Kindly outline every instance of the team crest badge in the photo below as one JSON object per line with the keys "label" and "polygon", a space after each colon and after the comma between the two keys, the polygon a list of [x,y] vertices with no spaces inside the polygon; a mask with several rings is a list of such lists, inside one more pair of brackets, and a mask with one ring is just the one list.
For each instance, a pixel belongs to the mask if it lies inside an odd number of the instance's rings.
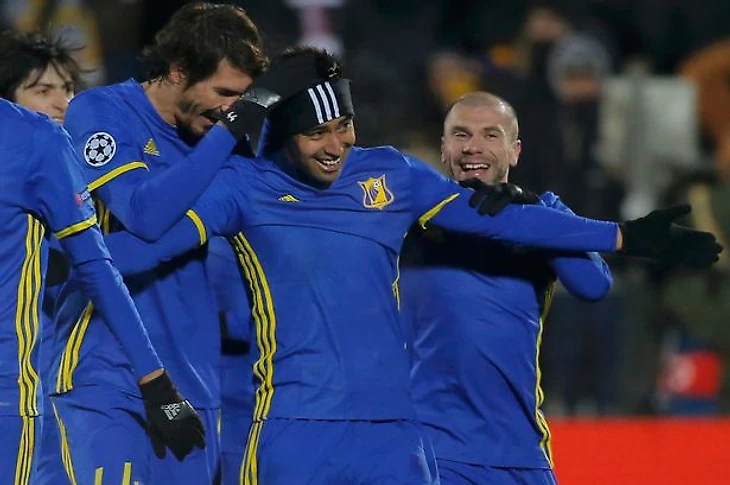
{"label": "team crest badge", "polygon": [[386,178],[384,174],[376,178],[370,178],[365,181],[358,181],[358,183],[363,190],[364,194],[363,199],[363,206],[367,208],[382,209],[393,202],[395,198],[393,194],[388,188],[386,184]]}
{"label": "team crest badge", "polygon": [[88,164],[94,167],[100,167],[110,162],[116,153],[116,143],[114,138],[109,134],[105,132],[96,132],[88,138],[84,147],[83,154],[85,159]]}

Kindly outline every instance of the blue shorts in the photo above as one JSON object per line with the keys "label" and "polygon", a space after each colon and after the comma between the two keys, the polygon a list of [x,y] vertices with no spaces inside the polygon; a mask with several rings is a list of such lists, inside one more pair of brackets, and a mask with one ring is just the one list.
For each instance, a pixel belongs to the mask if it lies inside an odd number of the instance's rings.
{"label": "blue shorts", "polygon": [[240,472],[246,446],[246,441],[251,424],[251,413],[226,413],[224,408],[221,413],[221,457],[222,485],[239,485],[240,481]]}
{"label": "blue shorts", "polygon": [[57,415],[62,444],[62,457],[73,482],[79,485],[132,483],[136,481],[143,485],[183,483],[206,485],[213,484],[219,473],[219,439],[217,431],[217,410],[197,409],[206,430],[206,447],[203,451],[197,448],[180,463],[168,449],[165,458],[159,460],[155,455],[145,429],[145,412],[141,398],[124,393],[94,386],[75,389],[51,398]]}
{"label": "blue shorts", "polygon": [[448,460],[438,459],[437,463],[441,481],[441,485],[481,485],[485,484],[494,485],[557,485],[553,470],[549,469],[531,468],[495,467],[457,462]]}
{"label": "blue shorts", "polygon": [[405,420],[382,421],[330,421],[314,420],[270,419],[263,422],[256,422],[251,427],[242,473],[241,483],[245,485],[319,485],[342,484],[375,485],[432,485],[436,483],[429,470],[420,424]]}
{"label": "blue shorts", "polygon": [[0,471],[1,483],[5,483],[17,485],[28,485],[35,476],[37,465],[37,454],[39,447],[42,424],[42,419],[38,417],[0,416]]}
{"label": "blue shorts", "polygon": [[37,464],[37,470],[33,485],[71,485],[66,473],[63,463],[61,453],[61,440],[58,430],[58,426],[50,400],[47,397],[44,406],[44,414],[42,417],[42,432]]}

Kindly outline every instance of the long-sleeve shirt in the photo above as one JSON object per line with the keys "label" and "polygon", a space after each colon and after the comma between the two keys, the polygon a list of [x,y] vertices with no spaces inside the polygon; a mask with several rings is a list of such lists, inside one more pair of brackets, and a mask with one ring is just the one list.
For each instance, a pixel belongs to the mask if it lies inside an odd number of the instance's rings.
{"label": "long-sleeve shirt", "polygon": [[0,415],[38,416],[42,411],[38,370],[40,315],[50,233],[57,238],[74,268],[78,284],[95,309],[106,317],[106,328],[115,338],[118,346],[130,362],[136,379],[162,366],[150,342],[143,325],[118,272],[112,265],[96,222],[96,216],[76,161],[76,156],[67,133],[46,117],[26,110],[5,100],[0,100],[0,145],[3,161],[0,167],[0,309]]}
{"label": "long-sleeve shirt", "polygon": [[[400,282],[401,310],[412,351],[411,383],[416,410],[433,443],[437,459],[498,467],[547,468],[552,466],[549,428],[540,408],[543,400],[540,378],[539,353],[545,315],[549,307],[556,276],[572,294],[587,300],[598,300],[610,290],[611,278],[607,263],[596,253],[565,253],[514,247],[436,228],[409,234],[403,254]],[[545,193],[540,198],[546,206],[569,212],[553,193]]]}
{"label": "long-sleeve shirt", "polygon": [[[233,150],[237,140],[224,128],[215,126],[200,140],[193,143],[162,119],[137,81],[130,80],[123,83],[90,89],[76,96],[70,104],[64,121],[79,155],[79,165],[97,206],[103,232],[124,232],[149,240],[157,239],[182,217],[196,217],[188,211]],[[219,358],[220,335],[215,303],[205,271],[205,247],[186,254],[164,266],[125,280],[160,357],[182,393],[198,408],[217,408],[219,404]],[[132,394],[138,393],[128,361],[104,326],[93,324],[104,317],[97,312],[86,313],[83,298],[70,286],[59,297],[58,311],[56,316],[58,340],[66,343],[56,349],[57,375],[55,392],[66,392],[76,385],[102,385]],[[78,365],[68,365],[70,356],[79,354]]]}

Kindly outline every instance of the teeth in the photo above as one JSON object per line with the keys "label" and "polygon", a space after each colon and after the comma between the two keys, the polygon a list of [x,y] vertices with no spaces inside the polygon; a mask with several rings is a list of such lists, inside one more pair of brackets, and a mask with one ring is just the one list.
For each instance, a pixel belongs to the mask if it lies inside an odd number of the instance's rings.
{"label": "teeth", "polygon": [[462,169],[469,170],[488,169],[490,167],[488,164],[474,163],[472,164],[465,164],[461,167],[464,168]]}
{"label": "teeth", "polygon": [[332,160],[319,160],[319,162],[326,166],[330,167],[333,166],[337,165],[339,162],[339,157],[338,159]]}

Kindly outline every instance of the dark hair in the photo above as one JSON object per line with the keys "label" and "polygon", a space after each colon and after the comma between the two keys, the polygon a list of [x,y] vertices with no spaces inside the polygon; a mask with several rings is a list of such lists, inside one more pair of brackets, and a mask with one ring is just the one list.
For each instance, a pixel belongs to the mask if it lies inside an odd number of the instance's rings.
{"label": "dark hair", "polygon": [[187,4],[177,11],[155,36],[154,43],[144,48],[141,59],[144,79],[149,80],[161,78],[168,75],[173,64],[178,64],[186,75],[188,85],[192,85],[212,75],[222,60],[226,59],[236,68],[254,77],[261,73],[267,66],[267,59],[263,51],[261,38],[257,27],[248,16],[243,8],[228,4],[192,3]]}
{"label": "dark hair", "polygon": [[344,68],[341,61],[333,55],[323,49],[310,46],[294,46],[286,49],[277,55],[272,59],[271,66],[273,68],[280,63],[284,62],[288,59],[295,57],[300,58],[312,58],[316,74],[316,78],[313,83],[330,79],[344,77]]}
{"label": "dark hair", "polygon": [[62,75],[64,70],[68,75],[75,91],[81,87],[81,69],[71,54],[79,48],[68,46],[62,38],[50,39],[38,32],[26,33],[10,30],[0,33],[0,97],[13,101],[16,89],[35,72],[37,76],[28,84],[32,86],[36,84],[48,66],[52,66]]}

